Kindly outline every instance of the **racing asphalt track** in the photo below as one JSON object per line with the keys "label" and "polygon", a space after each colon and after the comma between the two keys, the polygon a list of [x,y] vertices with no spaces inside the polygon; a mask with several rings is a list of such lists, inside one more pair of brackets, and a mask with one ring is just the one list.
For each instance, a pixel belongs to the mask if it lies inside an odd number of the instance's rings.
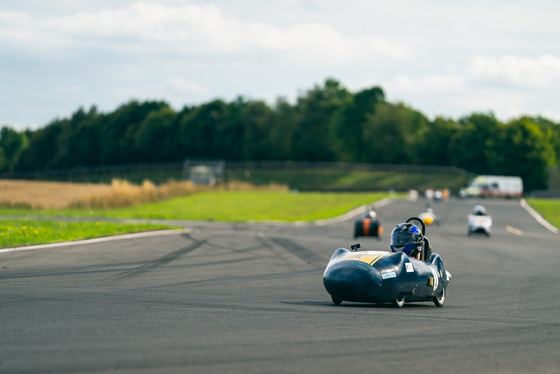
{"label": "racing asphalt track", "polygon": [[[388,305],[343,303],[335,307],[322,285],[322,272],[335,249],[352,245],[353,218],[339,223],[316,226],[225,224],[206,222],[184,222],[190,232],[0,253],[0,373],[403,373],[560,373],[560,236],[545,229],[516,201],[483,201],[494,221],[492,238],[467,237],[467,216],[476,201],[452,199],[431,204],[441,220],[441,226],[429,226],[427,235],[453,277],[448,289],[446,305],[439,309],[431,303],[406,304],[401,310]],[[422,210],[426,201],[394,201],[376,210],[386,230],[382,240],[360,238],[362,249],[387,249],[391,228]]]}

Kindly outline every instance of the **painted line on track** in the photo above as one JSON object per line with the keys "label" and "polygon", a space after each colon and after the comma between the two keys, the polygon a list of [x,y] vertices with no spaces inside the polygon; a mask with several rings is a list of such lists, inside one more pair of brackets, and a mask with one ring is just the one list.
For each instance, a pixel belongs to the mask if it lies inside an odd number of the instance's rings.
{"label": "painted line on track", "polygon": [[521,199],[520,203],[523,208],[529,213],[542,225],[550,231],[556,234],[560,233],[560,230],[551,224],[545,219],[528,204],[525,199]]}
{"label": "painted line on track", "polygon": [[506,227],[506,231],[517,236],[524,237],[540,239],[545,239],[557,241],[558,239],[556,236],[548,234],[537,233],[525,232],[511,226],[507,225]]}
{"label": "painted line on track", "polygon": [[184,230],[168,230],[152,231],[129,234],[117,235],[109,236],[98,238],[80,240],[65,242],[54,243],[39,245],[6,248],[0,249],[0,253],[20,251],[25,251],[39,249],[51,248],[78,245],[99,243],[117,240],[137,238],[163,235],[187,233],[191,230],[186,229]]}

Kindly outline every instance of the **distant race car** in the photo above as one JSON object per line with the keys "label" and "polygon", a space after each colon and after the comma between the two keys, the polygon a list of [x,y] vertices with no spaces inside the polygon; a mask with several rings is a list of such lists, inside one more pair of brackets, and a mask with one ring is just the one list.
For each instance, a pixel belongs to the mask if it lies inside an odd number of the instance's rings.
{"label": "distant race car", "polygon": [[368,210],[363,214],[361,219],[355,221],[354,226],[354,238],[361,237],[377,237],[379,240],[383,232],[383,227],[379,221],[376,212],[372,209],[368,208]]}
{"label": "distant race car", "polygon": [[[427,261],[419,260],[402,252],[374,251],[358,251],[360,244],[351,245],[351,250],[340,248],[334,252],[323,274],[323,283],[333,302],[338,305],[345,301],[353,302],[380,303],[392,302],[395,307],[400,308],[407,302],[433,301],[436,306],[440,307],[445,304],[446,288],[451,278],[451,274],[445,269],[441,257],[434,252]],[[422,237],[425,233],[425,224],[417,217],[413,217],[406,221],[416,220],[422,224]]]}
{"label": "distant race car", "polygon": [[410,189],[408,193],[408,200],[413,201],[417,201],[419,196],[418,191],[414,189]]}
{"label": "distant race car", "polygon": [[444,189],[442,190],[436,190],[434,191],[433,200],[435,201],[439,201],[448,200],[450,192],[449,189]]}
{"label": "distant race car", "polygon": [[439,220],[432,208],[428,207],[422,212],[417,216],[427,225],[431,225],[434,224],[439,225]]}
{"label": "distant race car", "polygon": [[426,189],[424,194],[426,199],[429,200],[433,200],[434,196],[434,192],[435,193],[433,189],[429,188],[430,189]]}
{"label": "distant race car", "polygon": [[483,234],[489,237],[490,235],[492,224],[492,216],[488,215],[484,206],[480,205],[475,205],[472,213],[468,217],[468,235],[476,234],[478,233]]}

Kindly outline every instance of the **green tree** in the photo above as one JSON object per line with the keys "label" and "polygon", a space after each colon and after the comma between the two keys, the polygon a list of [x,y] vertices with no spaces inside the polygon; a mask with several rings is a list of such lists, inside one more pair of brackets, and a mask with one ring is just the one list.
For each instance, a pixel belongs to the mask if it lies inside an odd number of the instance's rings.
{"label": "green tree", "polygon": [[451,148],[453,151],[453,165],[481,174],[492,173],[492,169],[489,164],[487,157],[489,156],[488,151],[488,142],[499,132],[499,122],[495,117],[493,113],[483,114],[485,113],[474,113],[467,117],[463,118],[458,122],[459,126],[451,142]]}
{"label": "green tree", "polygon": [[549,161],[549,165],[560,165],[560,124],[547,119],[542,117],[538,117],[534,118],[530,118],[531,122],[537,124],[544,135],[546,139],[546,141],[551,147],[553,151],[553,155]]}
{"label": "green tree", "polygon": [[419,132],[417,137],[419,145],[415,148],[417,152],[417,158],[420,164],[431,165],[442,165],[451,166],[454,158],[454,150],[450,145],[451,141],[455,138],[458,130],[458,126],[457,122],[451,119],[447,119],[442,117],[436,117],[433,121],[429,121]]}
{"label": "green tree", "polygon": [[91,166],[100,164],[100,155],[104,146],[102,142],[101,135],[102,124],[105,120],[105,115],[98,112],[96,107],[92,106],[85,116],[76,128],[74,137],[71,141],[73,146],[73,154],[77,161],[77,166]]}
{"label": "green tree", "polygon": [[187,154],[186,151],[182,145],[182,141],[178,135],[180,133],[182,124],[186,122],[188,117],[193,109],[193,107],[186,105],[177,113],[169,130],[169,136],[166,140],[165,145],[165,153],[170,161],[174,161],[181,160],[186,157]]}
{"label": "green tree", "polygon": [[192,109],[186,115],[181,118],[176,134],[177,138],[177,144],[181,158],[191,157],[200,158],[223,158],[227,150],[218,146],[220,142],[215,140],[220,126],[227,121],[229,112],[227,104],[221,100],[215,100],[211,102]]}
{"label": "green tree", "polygon": [[292,105],[283,98],[278,98],[273,109],[273,114],[271,118],[271,124],[268,133],[268,143],[270,147],[270,160],[295,160],[296,158],[292,146],[298,124],[300,121],[300,115]]}
{"label": "green tree", "polygon": [[98,161],[98,156],[101,149],[99,138],[99,132],[102,121],[102,116],[98,114],[96,106],[92,106],[88,112],[80,108],[68,119],[59,120],[59,124],[61,128],[60,134],[56,137],[55,152],[49,163],[50,167],[55,168],[62,168],[97,165]]}
{"label": "green tree", "polygon": [[317,161],[331,161],[335,160],[335,153],[333,145],[333,120],[339,111],[351,101],[352,97],[351,93],[340,85],[338,81],[331,78],[325,81],[324,86],[316,86],[310,90],[303,96],[299,98],[296,107],[299,121],[294,132],[293,143],[293,156],[296,160]]}
{"label": "green tree", "polygon": [[378,103],[374,114],[368,116],[365,126],[364,134],[363,161],[374,163],[405,164],[419,162],[415,157],[417,152],[415,148],[418,146],[417,135],[426,124],[427,120],[425,116],[401,103],[397,104],[384,103]]}
{"label": "green tree", "polygon": [[364,141],[364,134],[367,116],[375,113],[375,109],[377,104],[384,101],[384,93],[382,89],[378,87],[372,87],[361,91],[353,95],[351,100],[341,109],[334,120],[333,127],[334,135],[333,144],[337,154],[336,158],[340,161],[353,162],[362,160],[363,149],[368,145]]}
{"label": "green tree", "polygon": [[130,163],[136,161],[133,151],[135,143],[135,135],[142,123],[150,113],[169,106],[166,102],[158,101],[142,102],[132,101],[119,107],[114,112],[107,115],[102,123],[102,127],[100,131],[100,141],[103,146],[100,153],[99,158],[100,163],[105,164]]}
{"label": "green tree", "polygon": [[31,133],[29,140],[29,147],[22,151],[21,155],[17,161],[16,170],[21,171],[37,170],[56,167],[52,162],[54,156],[57,148],[54,146],[57,142],[58,137],[62,131],[63,127],[61,120],[54,120],[46,126]]}
{"label": "green tree", "polygon": [[133,152],[136,162],[156,162],[169,161],[173,160],[173,155],[169,153],[168,144],[170,138],[174,136],[172,132],[174,122],[177,116],[176,112],[171,108],[166,105],[156,110],[149,112],[140,125],[134,135],[134,147]]}
{"label": "green tree", "polygon": [[546,189],[548,178],[546,168],[554,158],[554,151],[546,136],[536,124],[529,117],[523,117],[512,121],[501,127],[500,131],[496,133],[489,145],[491,152],[487,152],[492,172],[506,175],[521,176],[524,182],[524,187],[526,191],[530,191],[538,189]]}
{"label": "green tree", "polygon": [[29,144],[27,132],[22,132],[20,133],[13,129],[7,126],[3,126],[0,130],[0,171],[13,171],[17,163],[22,152],[27,148]]}
{"label": "green tree", "polygon": [[241,113],[245,127],[243,142],[243,159],[250,160],[267,160],[274,157],[271,151],[268,134],[270,130],[272,114],[272,110],[262,101],[251,101],[244,109]]}
{"label": "green tree", "polygon": [[439,117],[431,122],[421,113],[401,103],[393,104],[385,101],[383,90],[379,87],[366,88],[354,94],[331,77],[301,94],[294,105],[280,97],[271,109],[265,102],[238,97],[231,102],[216,100],[196,106],[186,106],[177,113],[163,101],[129,102],[106,114],[98,113],[96,106],[86,111],[80,108],[68,118],[56,119],[43,128],[19,133],[6,126],[0,129],[0,170],[25,170],[139,162],[174,161],[188,157],[219,158],[230,160],[291,160],[368,162],[379,163],[453,165],[478,173],[522,175],[528,189],[542,188],[546,183],[546,166],[560,165],[560,125],[541,117],[523,117],[506,124],[500,123],[492,113],[474,113],[457,121]]}

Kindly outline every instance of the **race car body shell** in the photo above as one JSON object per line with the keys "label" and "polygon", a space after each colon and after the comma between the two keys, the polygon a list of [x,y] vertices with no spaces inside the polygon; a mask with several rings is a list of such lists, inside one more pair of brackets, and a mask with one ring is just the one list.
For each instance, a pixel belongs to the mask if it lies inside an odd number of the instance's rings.
{"label": "race car body shell", "polygon": [[432,254],[430,260],[426,262],[412,258],[401,252],[369,251],[356,252],[341,248],[334,252],[323,274],[323,285],[336,304],[342,301],[383,303],[393,301],[401,295],[407,302],[432,300],[436,295],[443,293],[452,276],[445,269],[439,254]]}
{"label": "race car body shell", "polygon": [[425,212],[421,212],[418,216],[426,225],[439,224],[438,219],[436,215],[432,212],[426,211]]}
{"label": "race car body shell", "polygon": [[477,233],[481,233],[489,235],[491,228],[492,224],[492,220],[491,216],[487,215],[480,215],[470,214],[468,217],[468,234]]}
{"label": "race car body shell", "polygon": [[356,221],[354,225],[354,238],[361,237],[359,236],[366,237],[375,237],[380,238],[383,232],[383,227],[380,223],[378,219],[374,218],[363,218]]}

